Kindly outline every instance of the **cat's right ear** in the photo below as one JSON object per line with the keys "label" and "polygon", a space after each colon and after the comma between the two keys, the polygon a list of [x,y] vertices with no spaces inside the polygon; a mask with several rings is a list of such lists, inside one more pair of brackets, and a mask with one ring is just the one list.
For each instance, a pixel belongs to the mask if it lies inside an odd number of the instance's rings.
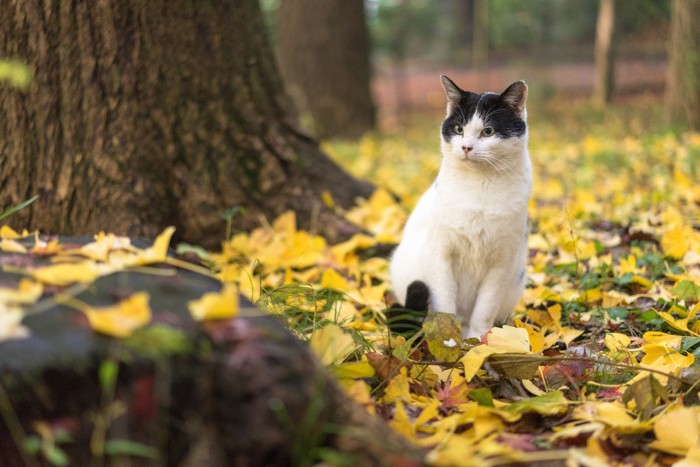
{"label": "cat's right ear", "polygon": [[464,92],[450,79],[446,75],[441,75],[440,79],[447,98],[447,114],[449,115],[452,111],[454,107],[458,106]]}

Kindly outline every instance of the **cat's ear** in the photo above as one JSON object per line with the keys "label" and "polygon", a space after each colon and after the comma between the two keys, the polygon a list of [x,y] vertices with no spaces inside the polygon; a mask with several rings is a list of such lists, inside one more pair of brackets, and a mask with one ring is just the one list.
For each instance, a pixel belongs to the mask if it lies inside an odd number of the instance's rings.
{"label": "cat's ear", "polygon": [[526,101],[528,92],[528,88],[524,81],[516,81],[507,88],[501,95],[501,99],[505,103],[521,118],[525,118],[526,112]]}
{"label": "cat's ear", "polygon": [[463,92],[451,79],[444,75],[441,75],[440,79],[447,98],[447,113],[449,114],[454,107],[458,106],[463,94]]}

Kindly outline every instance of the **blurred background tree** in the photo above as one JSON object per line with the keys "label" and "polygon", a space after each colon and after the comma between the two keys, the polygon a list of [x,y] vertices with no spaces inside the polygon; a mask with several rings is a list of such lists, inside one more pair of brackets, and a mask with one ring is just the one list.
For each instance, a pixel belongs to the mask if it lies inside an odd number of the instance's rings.
{"label": "blurred background tree", "polygon": [[667,110],[669,119],[673,123],[695,131],[700,130],[700,0],[673,0],[672,9],[670,52],[669,83],[667,90]]}
{"label": "blurred background tree", "polygon": [[365,19],[364,6],[362,0],[284,0],[277,11],[277,50],[281,73],[288,92],[296,105],[302,124],[320,138],[356,138],[375,127],[375,110],[370,89],[370,39]]}

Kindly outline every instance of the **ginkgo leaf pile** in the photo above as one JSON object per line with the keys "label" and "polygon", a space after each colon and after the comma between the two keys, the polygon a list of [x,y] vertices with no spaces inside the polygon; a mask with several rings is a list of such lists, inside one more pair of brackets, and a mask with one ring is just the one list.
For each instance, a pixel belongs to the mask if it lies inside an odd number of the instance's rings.
{"label": "ginkgo leaf pile", "polygon": [[[451,317],[437,313],[428,315],[421,332],[409,339],[388,334],[384,313],[388,305],[388,246],[397,243],[409,210],[430,182],[439,162],[436,123],[416,125],[397,134],[367,136],[357,144],[328,145],[326,149],[358,175],[367,176],[399,196],[400,202],[383,188],[343,214],[366,232],[334,246],[316,234],[298,228],[294,214],[288,213],[249,233],[237,233],[223,242],[221,250],[201,257],[224,284],[222,291],[189,303],[194,319],[221,319],[235,314],[236,288],[254,303],[285,318],[290,328],[310,345],[339,378],[349,394],[372,413],[387,419],[393,428],[428,450],[428,462],[437,465],[481,465],[559,460],[588,465],[692,464],[700,461],[700,155],[700,135],[659,132],[648,122],[629,115],[648,115],[634,108],[623,113],[594,116],[581,109],[538,121],[536,112],[530,112],[531,153],[536,180],[530,209],[531,227],[527,290],[509,325],[495,328],[480,341],[461,342],[458,324]],[[40,299],[44,288],[89,282],[114,271],[164,261],[171,230],[165,232],[150,249],[133,248],[126,239],[102,234],[80,251],[67,251],[57,242],[37,242],[33,246],[56,260],[42,268],[27,270],[17,289],[0,289],[0,339],[23,337],[22,308]],[[148,323],[148,297],[137,293],[107,310],[83,310],[96,331],[120,337]],[[2,251],[27,250],[7,228],[0,233]]]}

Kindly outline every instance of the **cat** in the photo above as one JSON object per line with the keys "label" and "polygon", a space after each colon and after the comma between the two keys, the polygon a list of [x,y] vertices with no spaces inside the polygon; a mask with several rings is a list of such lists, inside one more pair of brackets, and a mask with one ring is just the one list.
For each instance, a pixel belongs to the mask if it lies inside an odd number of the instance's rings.
{"label": "cat", "polygon": [[480,337],[489,331],[495,323],[505,321],[516,306],[524,290],[528,224],[527,209],[532,187],[532,170],[529,156],[526,102],[528,89],[524,81],[516,81],[500,94],[490,92],[479,94],[462,90],[444,74],[440,79],[447,98],[447,114],[441,128],[441,164],[436,180],[422,196],[407,221],[401,241],[391,258],[390,273],[394,291],[399,302],[408,309],[456,314],[461,323],[463,337]]}

